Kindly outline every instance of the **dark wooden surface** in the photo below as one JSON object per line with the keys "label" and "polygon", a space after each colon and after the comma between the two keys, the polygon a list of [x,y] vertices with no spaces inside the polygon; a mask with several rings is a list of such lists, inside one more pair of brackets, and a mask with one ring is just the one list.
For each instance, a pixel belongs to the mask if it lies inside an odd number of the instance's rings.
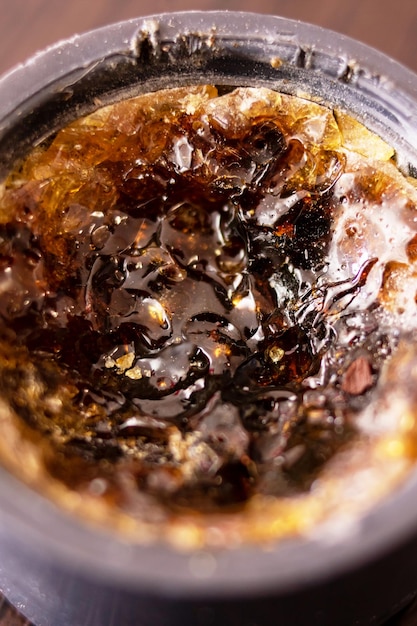
{"label": "dark wooden surface", "polygon": [[[156,0],[150,3],[139,0],[72,0],[65,2],[58,0],[0,0],[0,73],[5,72],[37,51],[63,38],[113,22],[149,14],[152,6],[152,14],[175,10],[242,10],[273,14],[314,23],[360,40],[388,54],[417,72],[417,0],[277,0],[258,0],[254,3],[247,0],[184,0],[180,1]],[[28,622],[21,618],[0,596],[0,626],[28,626]],[[417,603],[414,604],[400,616],[390,621],[389,626],[417,626]]]}

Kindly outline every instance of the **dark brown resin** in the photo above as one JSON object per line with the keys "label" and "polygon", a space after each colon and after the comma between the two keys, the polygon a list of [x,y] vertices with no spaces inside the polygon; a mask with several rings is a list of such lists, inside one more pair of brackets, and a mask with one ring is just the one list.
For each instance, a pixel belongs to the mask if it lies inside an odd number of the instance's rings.
{"label": "dark brown resin", "polygon": [[[38,446],[46,472],[69,488],[102,498],[111,506],[150,522],[184,511],[215,512],[239,509],[256,494],[280,498],[307,491],[330,458],[360,435],[354,417],[370,402],[381,368],[398,340],[381,322],[378,297],[363,307],[353,305],[379,258],[369,255],[358,269],[341,276],[329,260],[336,220],[345,205],[382,192],[359,177],[347,195],[336,186],[346,167],[339,128],[331,112],[323,109],[322,132],[316,143],[309,136],[303,107],[317,117],[317,109],[293,98],[293,110],[279,113],[273,92],[242,89],[218,99],[213,87],[163,92],[116,105],[65,128],[45,146],[36,149],[6,183],[1,207],[0,244],[1,394]],[[346,239],[357,245],[355,226],[346,225]],[[414,260],[414,237],[406,248]]]}

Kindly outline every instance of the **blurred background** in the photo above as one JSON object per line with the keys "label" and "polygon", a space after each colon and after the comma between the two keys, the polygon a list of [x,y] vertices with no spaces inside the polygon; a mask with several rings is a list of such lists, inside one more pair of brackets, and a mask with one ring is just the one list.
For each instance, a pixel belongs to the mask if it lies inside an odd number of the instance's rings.
{"label": "blurred background", "polygon": [[320,25],[348,35],[381,50],[417,72],[417,0],[255,0],[158,0],[147,2],[139,0],[0,0],[0,73],[4,72],[42,48],[64,38],[113,22],[155,13],[184,10],[241,10],[275,14]]}

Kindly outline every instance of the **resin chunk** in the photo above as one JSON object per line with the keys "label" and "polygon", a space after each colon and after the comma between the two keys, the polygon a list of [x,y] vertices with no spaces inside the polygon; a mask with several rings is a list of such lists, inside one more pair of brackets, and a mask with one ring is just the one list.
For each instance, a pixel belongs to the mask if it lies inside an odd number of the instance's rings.
{"label": "resin chunk", "polygon": [[[403,340],[413,342],[417,323],[415,254],[417,190],[396,167],[391,147],[344,112],[266,89],[238,88],[219,95],[214,85],[161,91],[113,104],[67,126],[27,156],[2,185],[0,204],[0,323],[1,459],[22,478],[84,516],[118,527],[142,540],[163,536],[175,542],[185,528],[189,544],[209,543],[213,527],[218,542],[274,539],[310,529],[327,517],[340,515],[341,493],[350,493],[364,467],[369,469],[369,484],[350,497],[350,515],[367,507],[405,476],[415,459],[414,405],[406,427],[403,414],[392,406],[391,420],[380,419],[392,359],[401,359]],[[390,439],[403,444],[404,455],[390,456]],[[24,457],[29,448],[32,461],[27,472]]]}

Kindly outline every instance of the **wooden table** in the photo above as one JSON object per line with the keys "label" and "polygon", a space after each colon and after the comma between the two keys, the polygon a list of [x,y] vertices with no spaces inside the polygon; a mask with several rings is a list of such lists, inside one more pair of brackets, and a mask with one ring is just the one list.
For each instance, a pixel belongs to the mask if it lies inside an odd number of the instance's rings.
{"label": "wooden table", "polygon": [[[282,0],[278,3],[271,0],[259,0],[255,3],[248,0],[178,0],[174,3],[167,0],[154,0],[151,4],[135,0],[72,0],[68,3],[57,0],[0,0],[0,74],[39,50],[63,38],[113,22],[148,14],[151,6],[153,14],[174,10],[253,10],[311,22],[340,32],[377,48],[401,62],[417,72],[417,0],[351,0]],[[0,596],[0,626],[27,626],[28,622],[19,616]],[[391,621],[389,626],[415,626],[417,622],[417,603],[414,603],[406,612]]]}

